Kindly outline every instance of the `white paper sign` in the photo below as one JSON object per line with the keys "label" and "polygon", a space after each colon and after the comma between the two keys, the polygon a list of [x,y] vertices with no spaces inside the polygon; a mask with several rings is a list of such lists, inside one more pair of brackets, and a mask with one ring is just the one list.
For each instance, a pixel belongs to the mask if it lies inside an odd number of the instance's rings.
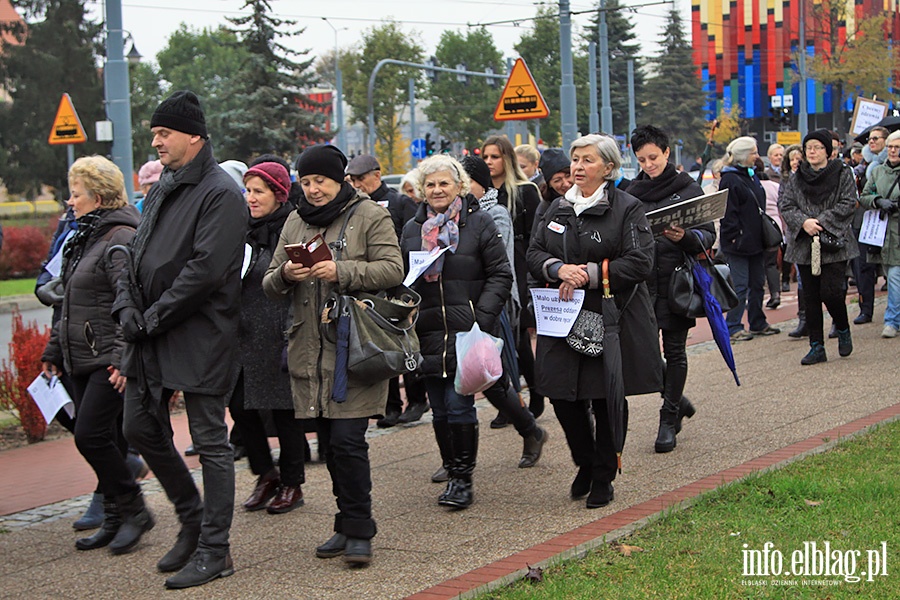
{"label": "white paper sign", "polygon": [[414,282],[445,252],[450,248],[446,247],[439,250],[427,251],[411,251],[409,254],[410,267],[409,272],[402,284],[408,287]]}
{"label": "white paper sign", "polygon": [[53,377],[49,380],[41,374],[26,388],[41,411],[45,421],[49,424],[61,409],[65,409],[70,418],[75,417],[74,403],[57,377]]}
{"label": "white paper sign", "polygon": [[580,289],[574,290],[573,299],[569,301],[559,300],[559,289],[545,288],[530,288],[533,300],[537,326],[537,334],[552,337],[567,337],[582,307],[584,300],[585,291]]}
{"label": "white paper sign", "polygon": [[881,210],[873,209],[865,211],[859,236],[859,242],[874,246],[882,247],[883,245],[889,221],[886,217],[883,221],[880,217]]}
{"label": "white paper sign", "polygon": [[58,252],[48,261],[44,267],[54,278],[59,276],[61,271],[62,266],[63,250],[70,237],[75,233],[71,229],[66,236],[62,244],[60,244]]}
{"label": "white paper sign", "polygon": [[252,248],[250,244],[245,244],[244,253],[242,266],[241,273],[241,279],[244,279],[249,269],[252,256]]}

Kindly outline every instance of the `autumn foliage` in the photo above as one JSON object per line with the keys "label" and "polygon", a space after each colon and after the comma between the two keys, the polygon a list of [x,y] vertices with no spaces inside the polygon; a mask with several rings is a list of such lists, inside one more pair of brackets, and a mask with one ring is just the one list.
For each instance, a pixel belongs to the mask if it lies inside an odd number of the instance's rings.
{"label": "autumn foliage", "polygon": [[26,226],[22,227],[7,227],[4,231],[3,249],[0,253],[0,279],[4,279],[20,277],[35,277],[40,271],[41,265],[49,250],[50,244],[50,239],[46,232],[35,226]]}
{"label": "autumn foliage", "polygon": [[25,324],[20,312],[14,311],[12,323],[12,340],[8,348],[11,362],[3,360],[0,366],[0,408],[16,412],[27,437],[29,443],[41,441],[46,433],[47,425],[39,409],[27,391],[28,385],[33,381],[40,364],[42,354],[50,336],[49,327],[40,328],[34,321]]}

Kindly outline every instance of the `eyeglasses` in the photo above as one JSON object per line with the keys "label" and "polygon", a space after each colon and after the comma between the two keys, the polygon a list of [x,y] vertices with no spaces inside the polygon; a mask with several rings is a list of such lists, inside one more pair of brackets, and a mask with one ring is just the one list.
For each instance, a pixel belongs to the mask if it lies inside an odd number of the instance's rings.
{"label": "eyeglasses", "polygon": [[884,137],[878,136],[870,136],[869,139],[869,141],[875,141],[885,139]]}
{"label": "eyeglasses", "polygon": [[805,148],[807,152],[812,151],[824,151],[825,149],[826,148],[822,145],[807,145]]}
{"label": "eyeglasses", "polygon": [[889,151],[900,151],[900,145],[888,145],[886,146],[888,150]]}

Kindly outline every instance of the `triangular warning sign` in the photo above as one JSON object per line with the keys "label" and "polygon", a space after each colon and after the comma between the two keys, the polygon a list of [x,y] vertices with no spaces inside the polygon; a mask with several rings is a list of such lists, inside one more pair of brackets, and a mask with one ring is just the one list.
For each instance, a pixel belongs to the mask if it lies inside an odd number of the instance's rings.
{"label": "triangular warning sign", "polygon": [[549,115],[549,111],[540,91],[523,59],[518,58],[515,62],[494,113],[494,119],[498,121],[517,120],[544,118]]}
{"label": "triangular warning sign", "polygon": [[83,143],[87,141],[87,137],[70,97],[67,93],[64,93],[61,99],[48,141],[50,145],[72,144]]}

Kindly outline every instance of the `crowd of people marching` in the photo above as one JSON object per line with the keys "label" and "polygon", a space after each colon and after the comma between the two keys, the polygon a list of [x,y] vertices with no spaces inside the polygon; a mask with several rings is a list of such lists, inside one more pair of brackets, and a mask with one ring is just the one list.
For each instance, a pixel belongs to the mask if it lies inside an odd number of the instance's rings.
{"label": "crowd of people marching", "polygon": [[[55,308],[55,325],[42,359],[45,376],[61,378],[76,402],[76,418],[65,423],[98,479],[94,502],[75,527],[97,531],[75,542],[80,551],[107,547],[114,555],[132,552],[155,523],[137,481],[152,468],[182,525],[173,546],[157,563],[169,589],[197,586],[234,573],[229,537],[235,502],[234,452],[240,446],[257,480],[241,508],[281,515],[303,505],[304,467],[312,458],[306,434],[315,432],[319,459],[328,467],[337,507],[332,534],[314,553],[322,559],[340,557],[352,567],[370,563],[376,526],[366,431],[372,418],[380,428],[418,421],[430,408],[436,444],[434,482],[446,483],[436,502],[455,511],[474,503],[479,430],[474,394],[459,385],[464,368],[456,336],[478,329],[505,340],[500,369],[481,390],[498,412],[490,427],[513,425],[523,443],[519,469],[537,464],[550,433],[536,422],[549,400],[577,467],[568,495],[594,509],[611,503],[628,414],[627,402],[615,412],[610,383],[614,367],[602,350],[601,323],[618,333],[623,395],[659,393],[662,399],[655,452],[672,452],[684,420],[697,410],[683,394],[689,371],[685,345],[696,320],[669,302],[671,281],[688,257],[715,254],[729,264],[738,301],[725,317],[732,343],[781,333],[766,320],[764,306],[775,309],[796,278],[799,298],[799,326],[787,335],[810,338],[804,366],[827,361],[822,305],[829,311],[841,358],[853,350],[845,298],[851,276],[861,298],[856,324],[871,322],[877,271],[882,268],[889,290],[882,337],[893,338],[900,329],[900,239],[897,203],[900,196],[900,133],[874,128],[866,146],[840,155],[840,139],[824,129],[810,132],[799,146],[770,145],[764,164],[754,137],[739,137],[709,166],[713,180],[703,188],[704,162],[694,175],[672,165],[668,133],[652,124],[635,128],[629,142],[640,169],[632,181],[624,177],[619,143],[605,134],[583,135],[565,149],[514,146],[503,135],[486,138],[479,157],[431,156],[403,177],[400,193],[383,183],[380,163],[369,154],[348,158],[333,144],[305,148],[292,165],[276,155],[262,155],[248,166],[236,161],[216,162],[200,101],[194,93],[180,90],[161,103],[149,122],[159,160],[144,164],[138,175],[144,198],[136,208],[125,196],[124,176],[110,160],[96,156],[79,158],[69,169],[69,205],[48,258],[61,258],[59,269],[48,268],[37,283],[37,297]],[[415,327],[422,359],[399,378],[348,378],[347,336],[329,326],[344,313],[341,297],[400,290],[417,304]],[[654,235],[645,213],[720,190],[729,190],[722,220],[685,228],[673,223]],[[581,302],[570,336],[535,335],[534,288],[542,288],[562,302]],[[202,464],[203,498],[173,443],[169,412],[175,394],[183,396],[193,442]],[[889,220],[883,248],[857,242],[866,208]],[[775,218],[785,243],[765,243],[763,213]],[[267,441],[277,435],[281,452],[276,465]],[[305,262],[297,248],[314,255],[318,244],[327,256]],[[405,276],[427,258],[420,274],[402,286]],[[235,423],[229,437],[226,408]]]}

